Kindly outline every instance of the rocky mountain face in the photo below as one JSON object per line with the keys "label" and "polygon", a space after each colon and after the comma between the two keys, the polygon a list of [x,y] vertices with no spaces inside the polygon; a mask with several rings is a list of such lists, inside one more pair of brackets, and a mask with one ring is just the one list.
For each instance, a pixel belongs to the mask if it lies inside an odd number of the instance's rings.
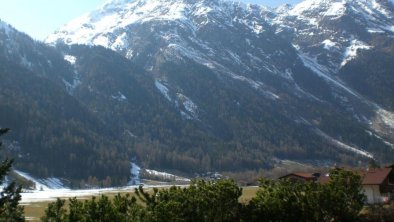
{"label": "rocky mountain face", "polygon": [[330,73],[338,73],[338,70],[357,57],[358,54],[371,49],[376,46],[372,41],[376,35],[382,35],[388,37],[393,36],[394,21],[393,6],[391,2],[386,0],[379,1],[375,0],[370,1],[364,0],[359,1],[333,0],[307,0],[287,10],[277,10],[277,15],[273,19],[273,23],[277,25],[279,34],[290,41],[299,51],[327,68]]}
{"label": "rocky mountain face", "polygon": [[[290,159],[302,162],[359,164],[371,158],[384,162],[392,160],[394,155],[393,134],[394,124],[391,58],[393,58],[394,16],[393,4],[389,1],[307,0],[293,7],[285,6],[275,9],[220,0],[111,0],[92,12],[72,21],[47,38],[46,44],[35,42],[23,34],[24,38],[10,37],[10,26],[0,25],[0,51],[4,58],[34,76],[47,81],[87,113],[73,114],[66,118],[65,122],[85,124],[77,138],[84,140],[86,149],[83,153],[74,151],[73,144],[62,151],[77,162],[57,161],[69,164],[77,163],[83,154],[96,153],[101,157],[91,156],[96,168],[88,174],[103,180],[115,175],[118,185],[127,176],[128,159],[135,158],[144,167],[172,170],[188,174],[213,170],[226,171],[256,170],[270,167],[282,159]],[[52,176],[76,178],[65,166],[63,172],[53,171]],[[100,174],[96,170],[112,160],[114,168]],[[48,102],[46,89],[35,99]],[[44,143],[48,140],[40,131],[36,140]],[[50,130],[65,134],[55,124]],[[77,119],[74,114],[93,118]],[[32,132],[19,128],[25,136]],[[8,74],[2,78],[11,78],[12,68]],[[25,141],[24,137],[20,136],[14,140]],[[60,103],[55,97],[52,104]],[[74,134],[74,127],[67,130]],[[85,132],[92,136],[85,139]],[[28,53],[21,51],[24,45]],[[53,119],[65,119],[55,115]],[[19,47],[9,47],[12,43]],[[45,165],[50,168],[52,163]]]}
{"label": "rocky mountain face", "polygon": [[[277,29],[277,33],[292,43],[305,64],[332,85],[339,87],[351,94],[359,100],[371,107],[375,107],[376,116],[369,120],[369,124],[376,130],[388,136],[392,133],[392,113],[388,112],[393,110],[393,103],[392,96],[394,92],[392,87],[393,77],[390,60],[393,56],[394,19],[394,6],[392,1],[384,0],[359,1],[315,0],[302,2],[294,7],[284,7],[278,8],[270,19]],[[344,98],[342,105],[346,105],[349,96],[339,94],[338,98]],[[348,107],[352,113],[354,108]]]}
{"label": "rocky mountain face", "polygon": [[[320,70],[322,75],[334,77],[343,81],[355,88],[357,92],[367,97],[392,110],[393,106],[389,99],[382,95],[379,91],[384,91],[384,95],[394,95],[389,92],[392,88],[389,83],[377,82],[381,79],[388,79],[384,76],[391,74],[381,74],[373,72],[368,75],[373,76],[384,75],[377,78],[364,78],[360,77],[359,70],[348,70],[354,62],[361,57],[373,59],[375,57],[368,54],[380,52],[386,54],[378,57],[381,59],[390,58],[393,35],[394,35],[394,8],[393,3],[387,0],[357,1],[341,1],[329,0],[325,1],[311,0],[302,2],[293,8],[281,9],[277,9],[275,17],[272,18],[272,22],[276,25],[278,34],[290,41],[298,51],[302,59],[308,64],[315,68]],[[378,63],[371,61],[366,63],[373,66]],[[383,67],[389,66],[391,64],[385,63]],[[374,86],[378,84],[381,88]]]}

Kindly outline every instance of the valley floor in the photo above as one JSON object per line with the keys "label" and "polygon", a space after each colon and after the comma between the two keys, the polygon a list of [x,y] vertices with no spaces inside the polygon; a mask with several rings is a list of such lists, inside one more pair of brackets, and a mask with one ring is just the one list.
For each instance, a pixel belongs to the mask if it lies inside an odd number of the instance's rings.
{"label": "valley floor", "polygon": [[[75,197],[80,200],[89,199],[94,196],[98,197],[102,195],[105,195],[111,198],[118,194],[125,195],[128,193],[133,195],[135,186],[127,186],[129,187],[117,188],[102,189],[82,190],[70,190],[64,189],[45,191],[36,191],[29,193],[23,193],[22,198],[21,205],[24,206],[25,216],[27,221],[39,221],[44,214],[46,207],[47,209],[48,204],[56,200],[57,198],[66,199]],[[243,187],[243,194],[240,198],[241,202],[246,202],[250,200],[256,193],[259,187]],[[165,188],[170,187],[167,185],[163,185],[159,186],[145,186],[148,191],[153,189],[153,187]]]}

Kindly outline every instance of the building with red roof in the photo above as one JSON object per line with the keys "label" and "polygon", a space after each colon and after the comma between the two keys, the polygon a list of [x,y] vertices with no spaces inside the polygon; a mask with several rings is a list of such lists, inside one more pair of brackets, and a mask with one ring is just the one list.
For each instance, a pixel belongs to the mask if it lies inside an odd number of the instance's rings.
{"label": "building with red roof", "polygon": [[320,175],[319,173],[291,173],[279,178],[280,179],[287,179],[291,181],[298,182],[315,182]]}
{"label": "building with red roof", "polygon": [[367,203],[371,204],[382,203],[387,203],[393,198],[394,194],[394,170],[393,165],[388,167],[382,168],[371,169],[364,171],[360,172],[362,177],[362,183],[364,190],[364,192],[367,198]]}
{"label": "building with red roof", "polygon": [[[366,203],[370,204],[374,204],[387,203],[391,200],[394,200],[394,164],[383,168],[375,168],[366,170],[354,171],[361,176],[364,193],[366,197]],[[311,173],[292,173],[281,177],[278,179],[288,179],[295,182],[317,182],[321,184],[325,184],[329,183],[330,179],[329,174]]]}

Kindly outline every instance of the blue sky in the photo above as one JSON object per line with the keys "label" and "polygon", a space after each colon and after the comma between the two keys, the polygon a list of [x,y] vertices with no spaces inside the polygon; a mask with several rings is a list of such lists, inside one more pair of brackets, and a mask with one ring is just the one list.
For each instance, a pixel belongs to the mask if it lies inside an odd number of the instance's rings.
{"label": "blue sky", "polygon": [[[36,39],[43,40],[48,35],[69,21],[93,9],[102,4],[105,0],[2,0],[0,10],[0,19],[10,24],[19,30],[24,32]],[[273,7],[286,3],[294,4],[301,0],[239,0],[245,2],[265,5]]]}

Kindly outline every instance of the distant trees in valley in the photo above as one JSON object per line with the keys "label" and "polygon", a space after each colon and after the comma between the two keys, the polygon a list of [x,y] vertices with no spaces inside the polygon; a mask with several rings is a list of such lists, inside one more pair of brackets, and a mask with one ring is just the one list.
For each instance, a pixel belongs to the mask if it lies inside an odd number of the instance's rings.
{"label": "distant trees in valley", "polygon": [[155,188],[151,191],[144,190],[141,186],[135,190],[135,195],[118,195],[113,198],[104,196],[84,201],[70,199],[67,207],[65,201],[59,199],[53,203],[49,204],[42,221],[46,222],[53,221],[152,221],[187,221],[191,222],[212,221],[308,221],[357,221],[364,202],[364,198],[361,188],[361,178],[357,174],[340,169],[330,171],[331,179],[327,184],[309,183],[299,183],[286,180],[273,180],[261,179],[258,192],[247,204],[239,201],[243,191],[233,180],[204,181],[193,181],[189,187],[172,187],[168,189],[160,189]]}

